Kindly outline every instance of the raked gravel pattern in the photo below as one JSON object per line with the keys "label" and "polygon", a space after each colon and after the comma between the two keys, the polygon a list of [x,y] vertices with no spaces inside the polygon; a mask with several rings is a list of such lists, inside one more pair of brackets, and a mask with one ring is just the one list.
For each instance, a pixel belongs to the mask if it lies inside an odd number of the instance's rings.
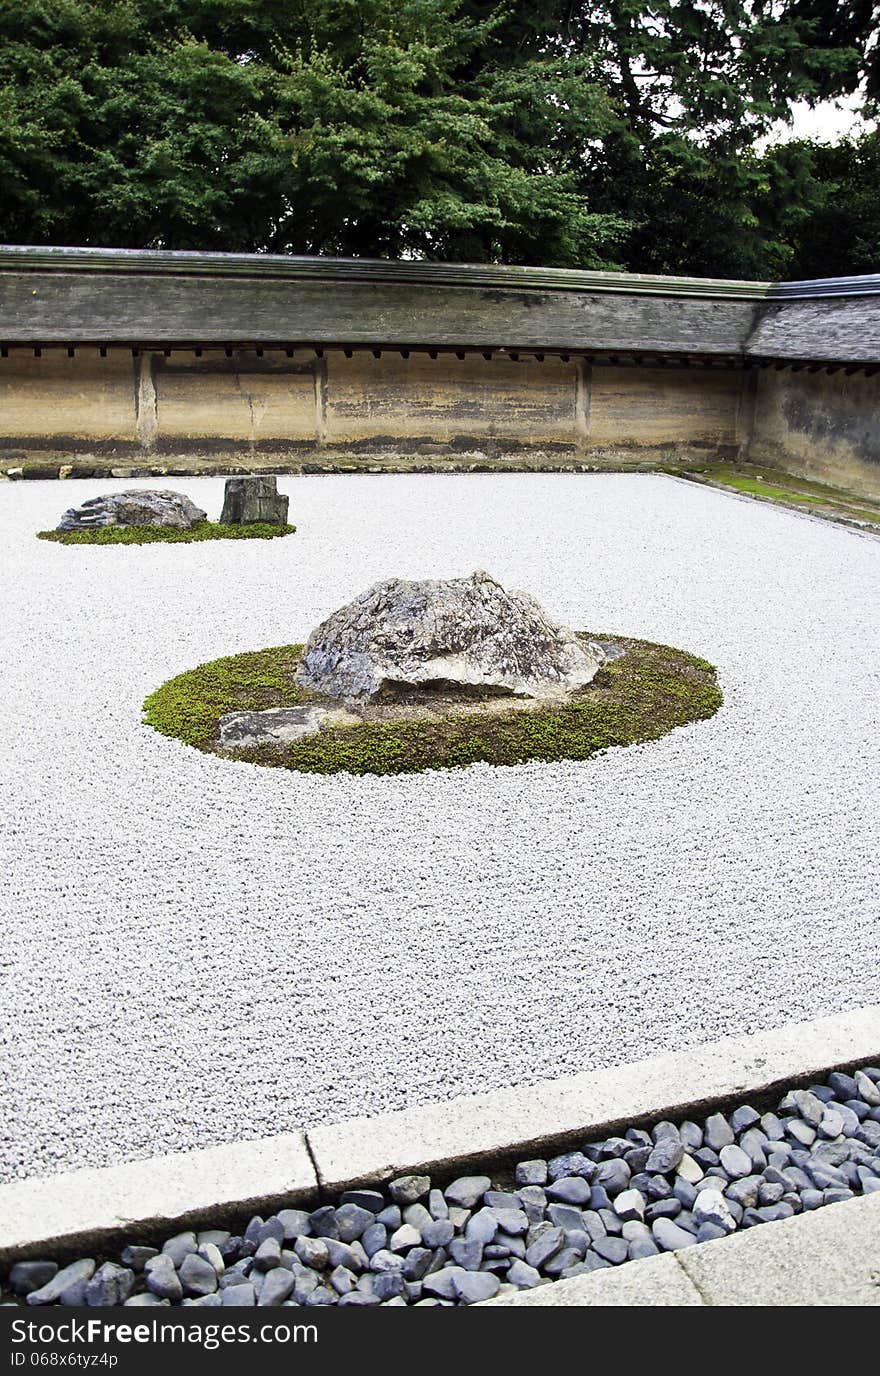
{"label": "raked gravel pattern", "polygon": [[[871,1002],[880,976],[876,866],[880,812],[880,540],[661,475],[410,475],[282,477],[297,535],[285,541],[67,549],[33,539],[73,504],[131,481],[23,482],[0,486],[0,630],[4,688],[0,759],[2,1021],[0,1027],[0,1178],[8,1179],[252,1137],[585,1070]],[[210,758],[141,725],[142,699],[167,677],[216,656],[304,639],[324,616],[382,577],[459,577],[480,568],[529,593],[572,628],[650,638],[703,655],[717,664],[726,704],[714,719],[591,761],[373,778],[301,776]],[[217,518],[222,479],[164,479]]]}
{"label": "raked gravel pattern", "polygon": [[660,1122],[542,1158],[520,1161],[502,1182],[482,1173],[459,1177],[441,1189],[427,1175],[409,1174],[373,1188],[353,1189],[311,1211],[286,1207],[267,1218],[255,1215],[240,1234],[217,1228],[179,1233],[152,1247],[132,1238],[113,1261],[84,1256],[60,1266],[49,1257],[17,1262],[0,1281],[0,1302],[5,1304],[115,1306],[446,1306],[470,1304],[728,1236],[734,1232],[880,1191],[880,1069],[868,1066],[830,1074],[825,1083],[789,1090],[769,1113],[743,1103],[727,1114],[717,1111],[700,1121]]}

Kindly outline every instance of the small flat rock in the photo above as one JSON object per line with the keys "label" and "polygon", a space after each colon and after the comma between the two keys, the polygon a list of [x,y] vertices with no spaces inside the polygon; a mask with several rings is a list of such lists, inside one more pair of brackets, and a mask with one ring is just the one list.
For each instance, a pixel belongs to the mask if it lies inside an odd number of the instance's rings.
{"label": "small flat rock", "polygon": [[463,1271],[455,1274],[453,1281],[453,1287],[456,1297],[465,1304],[478,1303],[492,1298],[497,1294],[500,1287],[500,1281],[496,1275],[484,1272],[473,1272]]}
{"label": "small flat rock", "polygon": [[194,1232],[188,1231],[174,1236],[163,1244],[162,1253],[170,1257],[175,1267],[179,1267],[187,1255],[198,1252],[198,1242]]}
{"label": "small flat rock", "polygon": [[85,1284],[90,1280],[96,1269],[96,1263],[91,1259],[81,1259],[60,1270],[43,1286],[27,1294],[27,1304],[37,1306],[63,1303],[65,1297],[74,1287],[82,1286],[84,1291]]}
{"label": "small flat rock", "polygon": [[323,729],[335,726],[348,726],[360,724],[361,718],[343,709],[304,705],[293,707],[268,709],[264,711],[240,711],[224,714],[219,721],[219,745],[226,749],[240,749],[259,745],[282,746],[317,733]]}
{"label": "small flat rock", "polygon": [[635,1189],[627,1189],[616,1196],[613,1205],[614,1211],[622,1221],[639,1221],[643,1219],[646,1205],[645,1200],[639,1191]]}
{"label": "small flat rock", "polygon": [[664,1135],[659,1137],[650,1153],[644,1166],[644,1170],[650,1174],[666,1174],[677,1169],[685,1154],[685,1148],[679,1136]]}
{"label": "small flat rock", "polygon": [[682,1157],[677,1167],[677,1176],[691,1185],[695,1185],[703,1179],[704,1173],[703,1167],[696,1161],[692,1155],[685,1153]]}
{"label": "small flat rock", "polygon": [[447,1247],[455,1235],[455,1230],[449,1219],[436,1219],[422,1229],[422,1240],[425,1246],[432,1248]]}
{"label": "small flat rock", "polygon": [[877,1083],[861,1070],[857,1070],[854,1077],[856,1082],[858,1095],[863,1101],[872,1107],[880,1107],[880,1088]]}
{"label": "small flat rock", "polygon": [[248,1282],[227,1288],[222,1291],[222,1303],[224,1307],[253,1307],[257,1304],[254,1286]]}
{"label": "small flat rock", "polygon": [[515,1178],[517,1186],[527,1186],[532,1185],[543,1186],[548,1180],[548,1163],[540,1158],[529,1161],[518,1163],[515,1170]]}
{"label": "small flat rock", "polygon": [[464,1176],[454,1181],[443,1191],[447,1204],[467,1209],[473,1209],[491,1187],[491,1180],[485,1176]]}
{"label": "small flat rock", "polygon": [[526,1248],[525,1260],[529,1265],[539,1269],[543,1265],[565,1245],[565,1233],[561,1227],[549,1227]]}
{"label": "small flat rock", "polygon": [[172,1301],[176,1301],[182,1298],[183,1290],[171,1255],[163,1252],[148,1262],[145,1268],[146,1283],[150,1291],[159,1297]]}
{"label": "small flat rock", "polygon": [[696,1244],[696,1239],[694,1235],[681,1227],[670,1219],[661,1217],[652,1222],[652,1233],[655,1241],[662,1251],[676,1251]]}
{"label": "small flat rock", "polygon": [[708,1223],[721,1229],[726,1233],[733,1232],[736,1227],[736,1222],[726,1200],[720,1190],[706,1188],[699,1192],[693,1207],[693,1217],[698,1224]]}
{"label": "small flat rock", "polygon": [[388,1190],[394,1203],[401,1207],[418,1202],[429,1194],[431,1186],[431,1181],[429,1175],[409,1174],[392,1180],[388,1186]]}
{"label": "small flat rock", "polygon": [[704,1142],[713,1152],[720,1152],[723,1147],[734,1142],[734,1133],[727,1119],[721,1113],[714,1113],[707,1118],[704,1130]]}
{"label": "small flat rock", "polygon": [[457,1298],[455,1283],[459,1276],[466,1274],[462,1267],[450,1266],[442,1269],[425,1277],[422,1283],[422,1290],[425,1295],[448,1300],[453,1300]]}
{"label": "small flat rock", "polygon": [[558,1179],[546,1187],[547,1199],[575,1205],[585,1205],[590,1198],[591,1192],[590,1184],[581,1176],[566,1176]]}
{"label": "small flat rock", "polygon": [[513,1285],[520,1289],[529,1289],[534,1288],[540,1284],[542,1279],[539,1271],[522,1260],[516,1259],[511,1264],[507,1272],[507,1280]]}
{"label": "small flat rock", "polygon": [[751,1157],[740,1147],[735,1144],[728,1144],[721,1148],[720,1155],[721,1165],[728,1175],[734,1179],[742,1178],[752,1174],[753,1168]]}
{"label": "small flat rock", "polygon": [[375,1223],[375,1211],[360,1206],[351,1201],[340,1206],[336,1211],[336,1217],[339,1240],[349,1243],[359,1239],[369,1227]]}
{"label": "small flat rock", "polygon": [[421,1244],[422,1236],[419,1230],[408,1224],[404,1224],[391,1235],[388,1244],[389,1249],[393,1252],[400,1252]]}
{"label": "small flat rock", "polygon": [[755,1126],[760,1120],[760,1116],[750,1105],[743,1105],[734,1110],[729,1119],[730,1127],[736,1136]]}
{"label": "small flat rock", "polygon": [[11,1269],[9,1275],[9,1284],[14,1293],[20,1296],[25,1296],[48,1285],[57,1273],[59,1268],[57,1262],[46,1260],[35,1260],[16,1263]]}
{"label": "small flat rock", "polygon": [[203,1296],[214,1292],[218,1286],[217,1274],[214,1268],[208,1261],[203,1259],[196,1254],[188,1254],[181,1263],[178,1273],[180,1282],[185,1293],[192,1297]]}
{"label": "small flat rock", "polygon": [[611,1197],[627,1188],[631,1178],[631,1170],[623,1159],[615,1158],[600,1163],[597,1167],[594,1178],[594,1185],[601,1188]]}

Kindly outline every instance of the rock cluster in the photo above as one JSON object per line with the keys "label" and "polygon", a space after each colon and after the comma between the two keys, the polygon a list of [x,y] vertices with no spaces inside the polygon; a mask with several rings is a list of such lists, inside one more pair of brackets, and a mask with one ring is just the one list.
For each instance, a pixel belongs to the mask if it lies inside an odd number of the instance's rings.
{"label": "rock cluster", "polygon": [[546,1158],[522,1160],[502,1186],[486,1175],[466,1175],[440,1189],[427,1175],[411,1174],[381,1185],[347,1191],[339,1201],[311,1211],[289,1207],[266,1219],[253,1217],[242,1236],[218,1229],[181,1232],[159,1248],[132,1244],[122,1251],[118,1262],[81,1259],[60,1269],[52,1260],[23,1261],[12,1267],[5,1286],[28,1305],[338,1306],[464,1306],[507,1292],[682,1248],[880,1189],[880,1068],[866,1067],[851,1073],[833,1072],[824,1083],[787,1093],[772,1113],[743,1104],[729,1113],[714,1112],[701,1122],[659,1122],[649,1131],[638,1128]]}
{"label": "rock cluster", "polygon": [[550,619],[533,597],[523,592],[507,591],[486,572],[477,572],[468,578],[414,581],[391,579],[378,583],[324,621],[308,638],[296,677],[301,686],[350,703],[367,702],[400,688],[432,684],[453,684],[466,689],[514,694],[543,699],[561,698],[590,682],[606,659],[602,649],[581,641],[573,632]]}
{"label": "rock cluster", "polygon": [[277,493],[277,479],[273,476],[260,475],[230,478],[226,480],[223,506],[220,520],[222,524],[242,524],[263,523],[285,525],[288,517],[289,497]]}
{"label": "rock cluster", "polygon": [[129,490],[88,499],[79,506],[66,511],[56,529],[64,531],[76,531],[111,526],[129,527],[142,526],[154,526],[181,529],[189,529],[208,520],[206,513],[200,509],[184,494],[169,490]]}

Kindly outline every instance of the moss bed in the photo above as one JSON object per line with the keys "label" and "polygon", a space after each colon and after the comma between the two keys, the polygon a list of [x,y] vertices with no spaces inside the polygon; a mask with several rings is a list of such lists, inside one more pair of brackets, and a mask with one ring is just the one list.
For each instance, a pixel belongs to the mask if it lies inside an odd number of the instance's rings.
{"label": "moss bed", "polygon": [[144,721],[158,731],[203,751],[266,766],[313,773],[392,774],[465,766],[479,761],[508,766],[531,761],[584,760],[605,749],[658,739],[677,727],[713,716],[723,703],[714,668],[709,662],[680,650],[648,642],[613,637],[625,654],[603,666],[591,684],[562,705],[556,703],[535,710],[452,716],[439,721],[365,722],[357,726],[332,727],[294,743],[223,750],[217,744],[219,718],[227,713],[328,702],[295,684],[294,676],[302,646],[290,645],[250,652],[205,663],[164,683],[145,700]]}
{"label": "moss bed", "polygon": [[51,530],[38,532],[37,538],[67,545],[136,545],[152,543],[188,543],[219,540],[268,539],[294,534],[296,526],[259,523],[232,525],[210,522],[204,522],[187,529],[180,529],[150,525],[136,526],[110,526],[74,531]]}

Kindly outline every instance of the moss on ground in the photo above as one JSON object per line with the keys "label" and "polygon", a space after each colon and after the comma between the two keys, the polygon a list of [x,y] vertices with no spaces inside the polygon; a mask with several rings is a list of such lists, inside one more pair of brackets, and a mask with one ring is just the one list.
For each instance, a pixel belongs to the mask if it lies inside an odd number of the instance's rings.
{"label": "moss on ground", "polygon": [[680,470],[669,470],[679,476],[688,477],[781,505],[808,509],[812,514],[860,525],[880,526],[880,503],[806,478],[798,478],[766,467],[752,468],[741,465],[706,465],[683,474]]}
{"label": "moss on ground", "polygon": [[302,646],[291,645],[241,654],[203,664],[164,683],[144,703],[144,722],[163,734],[205,751],[260,765],[320,774],[341,773],[384,775],[463,766],[478,762],[507,766],[532,761],[584,760],[604,749],[658,739],[675,728],[714,716],[723,701],[714,668],[705,660],[670,647],[614,637],[627,653],[605,665],[590,685],[564,704],[533,710],[449,717],[441,721],[366,722],[362,725],[330,728],[291,744],[222,751],[217,744],[219,718],[227,713],[327,701],[297,686],[294,677]]}
{"label": "moss on ground", "polygon": [[150,525],[121,527],[117,526],[96,527],[91,529],[70,531],[53,530],[38,532],[37,538],[67,545],[136,545],[152,543],[191,543],[218,540],[268,539],[294,534],[296,526],[261,523],[234,525],[204,522],[189,529],[180,529]]}

